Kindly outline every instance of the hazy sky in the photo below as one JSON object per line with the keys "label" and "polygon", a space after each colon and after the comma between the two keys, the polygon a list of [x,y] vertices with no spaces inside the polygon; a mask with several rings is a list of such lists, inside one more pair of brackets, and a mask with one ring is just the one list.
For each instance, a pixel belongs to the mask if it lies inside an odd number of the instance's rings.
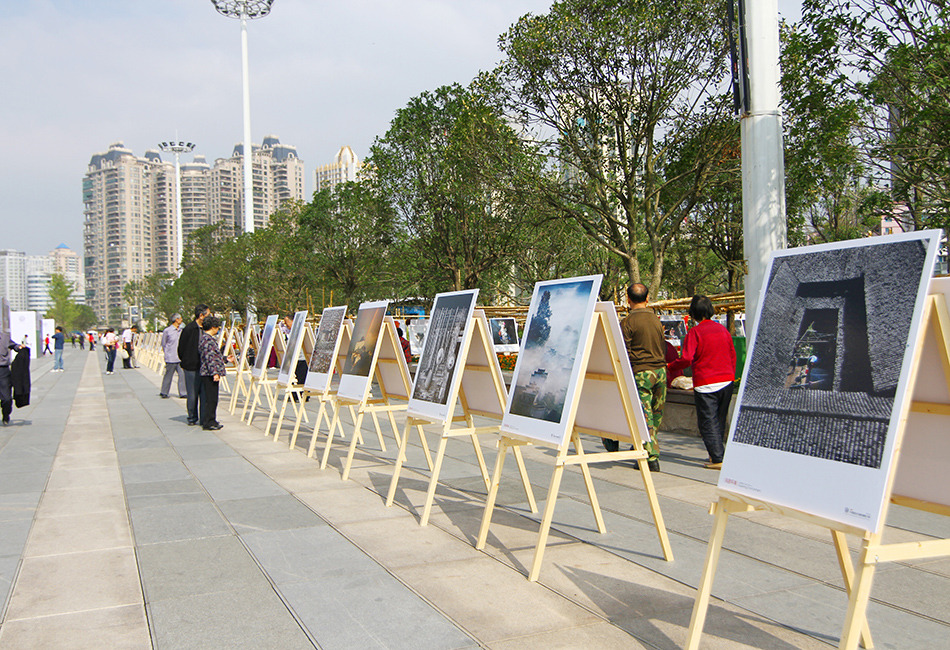
{"label": "hazy sky", "polygon": [[[0,215],[3,226],[0,246],[40,255],[63,243],[81,254],[83,214],[81,182],[91,155],[120,140],[138,156],[171,137],[194,142],[208,161],[229,156],[235,143],[242,139],[240,22],[217,14],[210,0],[0,0],[0,134],[6,149],[0,157]],[[306,199],[312,191],[312,169],[330,162],[342,145],[350,145],[362,159],[376,136],[385,133],[395,111],[420,92],[453,82],[467,83],[481,70],[488,70],[500,59],[496,40],[521,14],[546,12],[551,0],[349,0],[335,3],[318,0],[275,0],[270,16],[248,22],[252,141],[272,134],[296,148],[306,167]],[[796,21],[800,0],[778,0],[781,13]]]}

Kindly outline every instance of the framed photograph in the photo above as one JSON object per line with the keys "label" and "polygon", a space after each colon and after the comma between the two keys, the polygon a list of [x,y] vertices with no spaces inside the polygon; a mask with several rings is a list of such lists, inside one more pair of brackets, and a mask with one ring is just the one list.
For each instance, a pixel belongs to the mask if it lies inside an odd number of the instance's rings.
{"label": "framed photograph", "polygon": [[266,375],[267,362],[274,342],[278,315],[272,314],[267,317],[260,340],[260,345],[255,360],[255,364],[252,370],[252,378],[260,378]]}
{"label": "framed photograph", "polygon": [[465,362],[459,356],[462,344],[470,329],[478,293],[478,289],[448,293],[437,294],[431,313],[425,344],[416,372],[408,408],[410,414],[444,422],[449,415],[448,397],[457,389],[460,366]]}
{"label": "framed photograph", "polygon": [[579,382],[580,354],[589,334],[602,278],[598,275],[540,282],[535,285],[501,430],[508,433],[556,446],[563,444],[568,436],[568,416]]}
{"label": "framed photograph", "polygon": [[308,314],[307,310],[295,312],[290,332],[288,336],[286,350],[278,374],[278,382],[282,384],[287,385],[294,383],[295,379],[295,371],[302,344],[306,326],[306,318]]}
{"label": "framed photograph", "polygon": [[501,353],[511,353],[518,352],[519,348],[519,341],[517,324],[514,318],[507,318],[493,318],[489,319],[490,329],[492,336],[493,345],[496,352]]}
{"label": "framed photograph", "polygon": [[322,313],[315,339],[314,349],[309,362],[307,375],[305,384],[308,388],[318,390],[326,390],[329,380],[333,375],[334,358],[338,351],[338,342],[346,312],[347,306],[340,306],[325,308]]}
{"label": "framed photograph", "polygon": [[368,385],[372,379],[370,375],[379,336],[389,302],[390,301],[365,302],[360,304],[338,390],[338,396],[358,401],[363,399]]}
{"label": "framed photograph", "polygon": [[911,358],[920,333],[920,321],[939,242],[938,231],[925,231],[778,251],[771,258],[766,277],[718,486],[723,489],[872,531],[878,530],[894,450],[895,434],[906,393]]}
{"label": "framed photograph", "polygon": [[406,330],[405,335],[410,345],[410,353],[415,356],[420,356],[424,348],[425,339],[429,324],[429,318],[405,318]]}

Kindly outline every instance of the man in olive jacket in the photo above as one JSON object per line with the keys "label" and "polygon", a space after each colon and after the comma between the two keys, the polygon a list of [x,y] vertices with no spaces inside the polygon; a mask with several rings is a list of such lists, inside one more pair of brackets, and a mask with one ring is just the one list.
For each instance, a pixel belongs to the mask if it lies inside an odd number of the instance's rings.
{"label": "man in olive jacket", "polygon": [[198,373],[200,361],[198,347],[199,336],[204,318],[211,314],[208,305],[200,304],[195,307],[194,313],[195,318],[182,329],[178,344],[178,354],[180,361],[180,366],[184,371],[187,394],[187,425],[197,425],[199,421],[198,412],[198,404],[202,390],[201,383]]}

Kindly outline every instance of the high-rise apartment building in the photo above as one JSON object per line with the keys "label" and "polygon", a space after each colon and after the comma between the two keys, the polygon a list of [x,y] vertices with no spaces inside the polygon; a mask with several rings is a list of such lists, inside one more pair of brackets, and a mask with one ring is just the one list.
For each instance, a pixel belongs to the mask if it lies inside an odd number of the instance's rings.
{"label": "high-rise apartment building", "polygon": [[26,253],[11,249],[1,249],[0,254],[0,296],[6,297],[11,310],[18,311],[23,311],[27,309],[26,260]]}
{"label": "high-rise apartment building", "polygon": [[[83,183],[84,221],[84,249],[87,301],[102,321],[119,324],[130,312],[122,294],[127,283],[154,273],[178,273],[176,185],[178,181],[173,162],[163,161],[158,151],[150,150],[139,158],[117,141],[105,152],[92,155]],[[180,164],[183,239],[202,226],[226,221],[235,235],[243,231],[243,145],[237,145],[229,158],[216,160],[214,166],[209,165],[203,156],[195,155],[193,162]],[[270,215],[287,200],[304,200],[304,165],[293,146],[281,144],[276,136],[267,136],[260,146],[252,145],[252,166],[255,227],[266,227]]]}
{"label": "high-rise apartment building", "polygon": [[363,164],[349,146],[343,146],[335,157],[334,162],[318,167],[314,173],[314,193],[326,188],[331,188],[340,183],[356,180],[359,172]]}

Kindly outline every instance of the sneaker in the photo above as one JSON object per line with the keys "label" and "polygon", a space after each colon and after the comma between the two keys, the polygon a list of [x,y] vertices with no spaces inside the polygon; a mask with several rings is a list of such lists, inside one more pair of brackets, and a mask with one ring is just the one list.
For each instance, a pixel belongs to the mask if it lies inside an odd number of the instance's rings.
{"label": "sneaker", "polygon": [[614,452],[619,451],[619,441],[612,439],[602,438],[602,443],[607,452]]}
{"label": "sneaker", "polygon": [[[660,472],[660,468],[658,459],[648,459],[648,467],[651,472]],[[633,466],[635,470],[640,470],[639,461],[633,461]]]}
{"label": "sneaker", "polygon": [[159,393],[160,398],[164,399],[168,399],[169,397],[169,395]]}

